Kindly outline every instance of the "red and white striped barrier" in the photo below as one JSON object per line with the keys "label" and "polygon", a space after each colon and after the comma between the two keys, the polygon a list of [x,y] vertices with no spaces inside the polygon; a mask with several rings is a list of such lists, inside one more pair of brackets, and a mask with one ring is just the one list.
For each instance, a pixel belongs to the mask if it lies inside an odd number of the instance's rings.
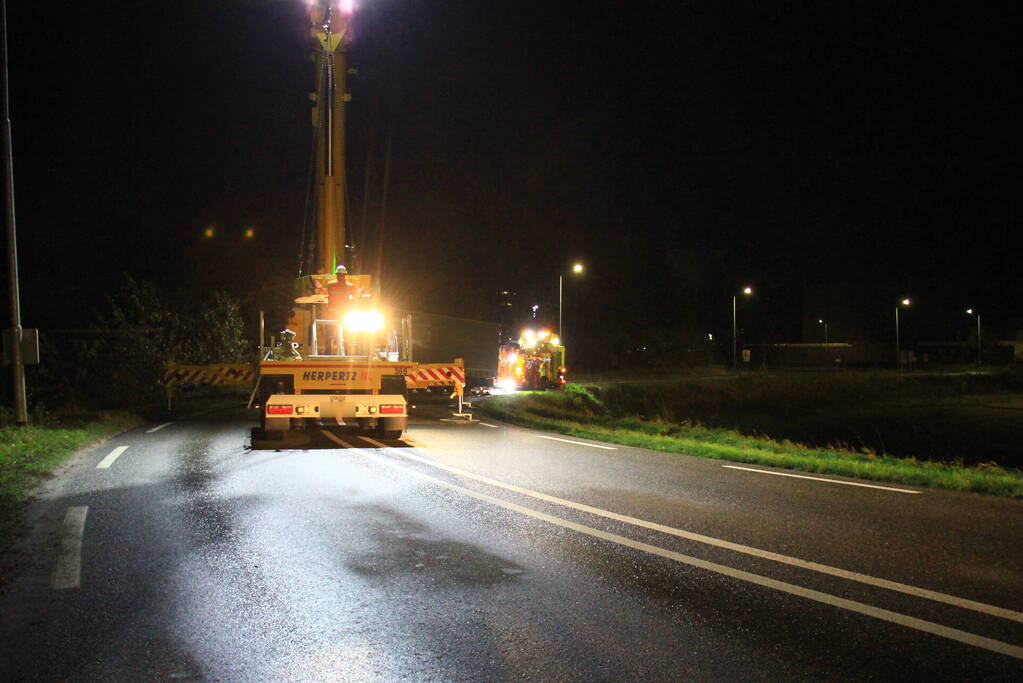
{"label": "red and white striped barrier", "polygon": [[410,388],[418,388],[431,386],[465,385],[465,376],[464,367],[457,365],[420,365],[418,369],[406,375],[406,381]]}
{"label": "red and white striped barrier", "polygon": [[179,385],[190,384],[207,384],[223,386],[251,385],[255,379],[255,371],[252,366],[245,364],[176,365],[168,364],[163,377],[163,383],[167,388]]}

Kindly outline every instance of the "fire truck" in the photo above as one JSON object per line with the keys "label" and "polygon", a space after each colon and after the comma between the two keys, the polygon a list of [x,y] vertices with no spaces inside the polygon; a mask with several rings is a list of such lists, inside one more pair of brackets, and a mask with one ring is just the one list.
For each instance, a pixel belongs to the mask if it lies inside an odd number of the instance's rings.
{"label": "fire truck", "polygon": [[517,343],[505,344],[499,347],[498,375],[495,384],[497,388],[506,391],[512,391],[521,389],[540,390],[564,387],[567,381],[567,369],[565,365],[565,348],[557,336],[546,330],[538,331],[528,329],[523,331]]}
{"label": "fire truck", "polygon": [[460,405],[466,374],[461,358],[444,363],[423,364],[411,361],[410,318],[391,317],[371,274],[349,274],[343,264],[353,265],[352,253],[345,240],[345,110],[350,97],[346,90],[347,49],[351,41],[352,3],[335,0],[313,0],[308,6],[312,35],[316,45],[313,55],[317,77],[316,91],[309,97],[313,101],[315,226],[312,248],[294,287],[294,307],[285,329],[266,347],[261,333],[258,379],[249,402],[260,410],[260,427],[251,433],[254,448],[262,441],[282,441],[287,434],[311,428],[345,428],[387,439],[400,438],[408,423],[408,390],[440,386],[451,388]]}

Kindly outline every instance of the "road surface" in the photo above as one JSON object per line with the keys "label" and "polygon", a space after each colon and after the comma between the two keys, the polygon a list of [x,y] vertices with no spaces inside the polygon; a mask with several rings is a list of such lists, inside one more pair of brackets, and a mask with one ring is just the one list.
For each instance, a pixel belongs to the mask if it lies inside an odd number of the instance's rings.
{"label": "road surface", "polygon": [[322,432],[310,450],[252,451],[247,447],[250,421],[238,410],[140,427],[78,454],[68,470],[46,486],[30,513],[31,531],[17,552],[18,567],[0,597],[0,680],[136,681],[821,680],[1023,680],[1023,504],[997,498],[794,473],[580,440],[488,422],[470,425],[440,420],[439,412],[414,419],[405,441],[380,442]]}

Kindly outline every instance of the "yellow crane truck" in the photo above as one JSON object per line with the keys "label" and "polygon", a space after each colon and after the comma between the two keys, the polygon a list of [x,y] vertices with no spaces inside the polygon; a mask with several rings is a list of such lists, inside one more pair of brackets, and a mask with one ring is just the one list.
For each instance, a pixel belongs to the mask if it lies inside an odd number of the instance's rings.
{"label": "yellow crane truck", "polygon": [[249,402],[260,409],[260,427],[252,432],[254,448],[262,441],[280,442],[289,433],[311,428],[348,428],[387,439],[399,438],[408,424],[407,390],[439,386],[451,387],[460,400],[465,382],[464,364],[457,358],[448,363],[419,364],[411,360],[411,335],[401,333],[405,320],[390,320],[381,302],[379,289],[369,274],[349,274],[343,264],[348,262],[345,235],[345,107],[350,98],[345,85],[352,4],[335,0],[313,0],[308,6],[312,35],[316,42],[314,60],[318,76],[316,92],[312,94],[315,149],[315,254],[296,283],[294,310],[275,344],[261,348],[257,382]]}

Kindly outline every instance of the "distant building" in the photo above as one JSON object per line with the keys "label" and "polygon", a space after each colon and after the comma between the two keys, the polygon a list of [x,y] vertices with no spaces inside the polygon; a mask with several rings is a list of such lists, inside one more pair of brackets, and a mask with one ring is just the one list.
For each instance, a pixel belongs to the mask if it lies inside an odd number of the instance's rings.
{"label": "distant building", "polygon": [[518,338],[518,326],[523,316],[519,303],[517,292],[510,290],[501,290],[496,293],[497,320],[500,326],[500,331],[502,342],[513,341]]}

